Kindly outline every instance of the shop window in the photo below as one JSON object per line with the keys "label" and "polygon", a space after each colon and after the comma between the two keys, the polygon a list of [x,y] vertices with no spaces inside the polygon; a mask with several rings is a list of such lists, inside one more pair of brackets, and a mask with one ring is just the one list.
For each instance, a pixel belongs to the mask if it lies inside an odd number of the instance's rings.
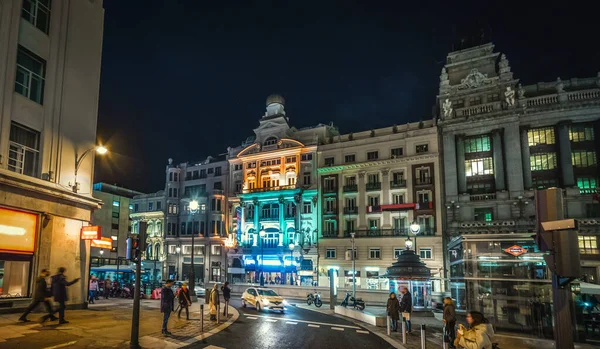
{"label": "shop window", "polygon": [[381,259],[381,249],[379,248],[370,248],[369,251],[369,258],[372,259]]}
{"label": "shop window", "polygon": [[432,259],[432,248],[420,248],[419,250],[419,254],[421,259]]}
{"label": "shop window", "polygon": [[8,258],[0,260],[0,273],[3,277],[0,277],[0,299],[7,298],[25,298],[29,296],[30,263],[30,261],[24,261],[12,260]]}
{"label": "shop window", "polygon": [[528,143],[531,148],[531,146],[544,145],[555,144],[555,133],[553,127],[546,127],[533,129],[528,130],[527,135],[528,133]]}
{"label": "shop window", "polygon": [[336,259],[336,249],[334,248],[327,248],[326,253],[326,259]]}

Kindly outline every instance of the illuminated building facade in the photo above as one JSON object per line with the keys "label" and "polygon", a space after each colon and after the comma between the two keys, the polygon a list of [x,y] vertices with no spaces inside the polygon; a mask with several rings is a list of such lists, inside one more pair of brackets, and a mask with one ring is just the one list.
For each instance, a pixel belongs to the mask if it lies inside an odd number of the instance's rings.
{"label": "illuminated building facade", "polygon": [[255,136],[247,139],[240,148],[229,148],[230,178],[229,202],[231,207],[232,227],[231,231],[237,238],[237,247],[229,249],[228,260],[230,278],[239,282],[260,282],[262,272],[264,284],[290,284],[311,285],[316,281],[315,268],[317,261],[316,245],[318,236],[317,209],[317,145],[326,138],[330,127],[323,125],[298,130],[290,125],[284,109],[285,102],[281,96],[273,95],[267,99],[266,112],[259,122],[259,126],[254,130]]}

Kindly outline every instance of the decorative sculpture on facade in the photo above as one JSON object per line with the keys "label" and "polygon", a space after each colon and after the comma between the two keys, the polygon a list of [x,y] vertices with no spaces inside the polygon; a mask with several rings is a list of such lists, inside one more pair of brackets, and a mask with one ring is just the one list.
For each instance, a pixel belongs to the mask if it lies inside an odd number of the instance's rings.
{"label": "decorative sculpture on facade", "polygon": [[510,86],[508,86],[507,85],[506,90],[504,93],[506,102],[509,106],[514,106],[515,104],[515,92]]}
{"label": "decorative sculpture on facade", "polygon": [[564,93],[564,85],[560,77],[558,77],[556,83],[556,89],[557,93]]}
{"label": "decorative sculpture on facade", "polygon": [[443,111],[444,117],[448,118],[452,116],[453,109],[452,107],[452,103],[449,99],[445,99],[445,100],[442,106],[443,107]]}
{"label": "decorative sculpture on facade", "polygon": [[449,80],[447,71],[445,67],[443,67],[441,72],[440,79],[440,86],[448,86],[449,84]]}
{"label": "decorative sculpture on facade", "polygon": [[501,57],[499,64],[500,71],[501,75],[503,73],[509,73],[511,70],[508,59],[507,59],[505,54],[502,54]]}
{"label": "decorative sculpture on facade", "polygon": [[461,86],[458,88],[476,88],[482,86],[482,85],[491,83],[491,82],[487,75],[479,72],[477,68],[473,68],[470,72],[465,78],[461,80]]}
{"label": "decorative sculpture on facade", "polygon": [[522,85],[522,83],[521,85],[519,82],[517,91],[518,93],[518,98],[521,99],[525,98],[525,91]]}

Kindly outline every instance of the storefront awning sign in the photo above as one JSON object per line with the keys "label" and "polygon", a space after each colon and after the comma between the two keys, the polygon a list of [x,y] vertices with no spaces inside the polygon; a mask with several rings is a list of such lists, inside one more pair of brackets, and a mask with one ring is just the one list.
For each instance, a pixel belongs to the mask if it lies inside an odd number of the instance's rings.
{"label": "storefront awning sign", "polygon": [[81,229],[81,240],[100,240],[102,236],[101,230],[101,226],[83,226]]}
{"label": "storefront awning sign", "polygon": [[512,255],[516,257],[523,254],[527,252],[527,249],[517,245],[514,245],[504,250],[505,252]]}
{"label": "storefront awning sign", "polygon": [[101,239],[97,240],[92,240],[91,245],[91,247],[94,247],[104,249],[112,249],[113,245],[113,241],[111,238],[107,237],[101,237]]}
{"label": "storefront awning sign", "polygon": [[37,227],[38,215],[14,210],[0,208],[0,252],[33,253],[35,249],[35,238]]}

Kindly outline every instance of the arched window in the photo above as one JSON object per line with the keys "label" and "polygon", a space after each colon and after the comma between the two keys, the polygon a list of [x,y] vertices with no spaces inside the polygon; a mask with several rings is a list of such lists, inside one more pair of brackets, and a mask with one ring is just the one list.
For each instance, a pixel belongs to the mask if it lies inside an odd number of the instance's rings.
{"label": "arched window", "polygon": [[148,260],[152,260],[152,245],[148,245],[146,253],[147,257]]}
{"label": "arched window", "polygon": [[162,222],[157,222],[156,227],[156,235],[163,236]]}
{"label": "arched window", "polygon": [[158,244],[155,244],[155,249],[154,260],[158,260],[160,255],[160,244],[156,243]]}
{"label": "arched window", "polygon": [[275,137],[269,137],[265,140],[264,145],[265,146],[273,145],[277,144],[277,138]]}

